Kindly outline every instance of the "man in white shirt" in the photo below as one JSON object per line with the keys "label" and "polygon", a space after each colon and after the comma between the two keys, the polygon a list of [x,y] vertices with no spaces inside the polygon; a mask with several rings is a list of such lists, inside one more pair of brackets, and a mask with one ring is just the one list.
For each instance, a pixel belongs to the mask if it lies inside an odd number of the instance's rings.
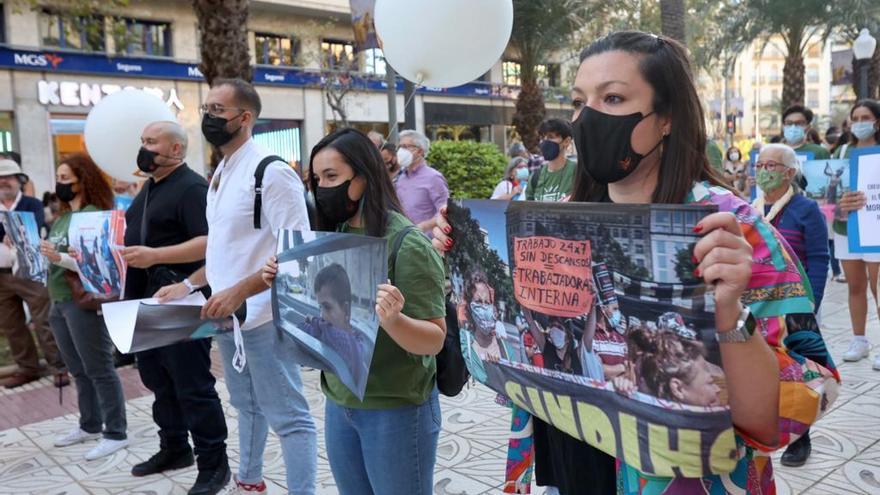
{"label": "man in white shirt", "polygon": [[235,332],[216,336],[223,358],[225,379],[232,405],[239,411],[240,464],[236,480],[239,490],[264,494],[265,485],[262,479],[262,459],[269,425],[279,437],[286,468],[289,494],[314,494],[317,458],[315,426],[302,391],[299,366],[294,360],[292,344],[276,331],[272,318],[270,294],[260,276],[264,261],[275,254],[278,229],[309,229],[302,182],[291,167],[280,161],[269,163],[263,176],[260,227],[255,229],[255,173],[259,163],[271,154],[252,141],[252,130],[261,109],[260,99],[252,85],[242,80],[217,79],[202,106],[202,131],[208,141],[219,148],[225,158],[219,163],[208,190],[206,215],[209,227],[205,266],[181,283],[163,288],[156,295],[164,300],[182,297],[198,286],[208,284],[214,293],[202,310],[203,318],[223,318],[235,314],[244,303],[246,315],[241,323],[241,345],[236,344]]}

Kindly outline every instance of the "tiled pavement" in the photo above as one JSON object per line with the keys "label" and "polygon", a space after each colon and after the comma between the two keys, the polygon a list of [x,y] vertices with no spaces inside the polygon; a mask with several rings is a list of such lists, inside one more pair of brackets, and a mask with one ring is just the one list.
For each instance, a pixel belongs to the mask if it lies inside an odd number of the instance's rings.
{"label": "tiled pavement", "polygon": [[[195,469],[144,478],[132,478],[128,472],[132,465],[148,458],[157,446],[156,429],[150,418],[151,396],[145,394],[134,369],[121,370],[126,390],[131,447],[108,458],[87,462],[82,459],[90,444],[53,450],[50,443],[55,435],[76,425],[76,415],[70,413],[75,396],[71,389],[65,392],[65,407],[57,406],[57,391],[45,380],[18,393],[0,392],[0,421],[6,421],[0,432],[0,494],[78,495],[83,494],[183,494],[195,478]],[[778,494],[880,494],[880,372],[872,371],[870,359],[856,363],[838,363],[845,381],[841,395],[830,414],[813,427],[813,455],[808,464],[800,469],[777,468]],[[494,393],[481,386],[473,386],[455,398],[442,398],[443,428],[435,473],[435,495],[465,495],[499,493],[504,471],[509,412],[494,403]],[[849,330],[845,285],[830,283],[823,310],[824,333],[835,357],[839,358],[848,346]],[[284,470],[277,439],[270,435],[265,460],[265,476],[273,494],[284,493]],[[323,398],[318,387],[318,372],[304,372],[307,395],[320,432],[323,428]],[[236,412],[229,406],[225,385],[217,387],[224,401],[230,433],[229,452],[233,465],[237,462],[238,450]],[[326,459],[323,441],[319,433],[318,493],[332,494],[336,492]],[[880,344],[880,326],[874,314],[869,323],[869,339]]]}

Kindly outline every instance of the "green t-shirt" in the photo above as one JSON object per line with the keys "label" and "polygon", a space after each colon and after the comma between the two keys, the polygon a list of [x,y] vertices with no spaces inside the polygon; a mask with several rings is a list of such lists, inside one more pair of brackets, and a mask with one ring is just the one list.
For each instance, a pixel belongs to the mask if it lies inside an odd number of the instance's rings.
{"label": "green t-shirt", "polygon": [[712,140],[708,140],[706,150],[708,159],[711,166],[718,172],[723,173],[723,169],[724,155],[720,147]]}
{"label": "green t-shirt", "polygon": [[574,180],[574,176],[577,166],[576,162],[569,160],[563,168],[554,172],[550,171],[546,164],[539,169],[537,183],[532,179],[526,189],[526,199],[530,201],[555,202],[560,200],[571,194]]}
{"label": "green t-shirt", "polygon": [[[436,361],[435,356],[423,356],[411,354],[402,348],[380,327],[378,332],[363,401],[359,401],[335,375],[329,372],[322,372],[322,390],[327,397],[343,407],[366,409],[387,409],[425,403],[435,385]],[[405,302],[402,313],[412,318],[422,320],[445,318],[445,269],[442,260],[433,248],[427,237],[414,231],[407,234],[397,255],[396,271],[393,282],[405,298]],[[390,257],[396,233],[411,223],[403,215],[391,212],[386,235]],[[341,231],[350,233],[365,234],[365,229],[346,226]],[[389,265],[389,278],[392,271]]]}
{"label": "green t-shirt", "polygon": [[830,154],[828,150],[822,146],[812,143],[807,143],[793,150],[797,153],[814,153],[814,160],[821,160],[830,159]]}
{"label": "green t-shirt", "polygon": [[[54,302],[64,302],[72,299],[72,293],[68,284],[64,277],[65,268],[55,264],[50,264],[47,283],[50,299]],[[53,224],[48,236],[48,241],[56,246],[56,250],[60,253],[67,253],[69,248],[68,233],[72,215],[77,212],[67,211],[57,218]],[[99,211],[94,205],[88,205],[78,211],[84,212],[89,211]]]}

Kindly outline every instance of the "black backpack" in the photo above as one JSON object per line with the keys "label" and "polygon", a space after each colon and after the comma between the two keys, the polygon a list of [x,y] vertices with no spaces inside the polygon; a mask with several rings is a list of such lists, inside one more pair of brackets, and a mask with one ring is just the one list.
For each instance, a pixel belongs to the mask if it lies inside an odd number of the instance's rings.
{"label": "black backpack", "polygon": [[[447,301],[445,318],[447,327],[443,348],[436,357],[437,367],[437,385],[440,392],[445,396],[453,397],[459,394],[469,378],[469,373],[461,350],[459,325],[454,305]],[[395,271],[397,256],[405,237],[411,232],[417,230],[415,226],[410,225],[398,232],[395,237],[390,257],[390,270]],[[394,279],[392,275],[392,284]]]}
{"label": "black backpack", "polygon": [[[264,158],[258,165],[254,173],[255,183],[255,188],[254,211],[253,224],[255,229],[261,229],[262,188],[262,184],[265,171],[268,165],[276,161],[287,163],[282,157],[272,155]],[[304,188],[305,201],[310,225],[315,226],[315,204],[312,195]]]}

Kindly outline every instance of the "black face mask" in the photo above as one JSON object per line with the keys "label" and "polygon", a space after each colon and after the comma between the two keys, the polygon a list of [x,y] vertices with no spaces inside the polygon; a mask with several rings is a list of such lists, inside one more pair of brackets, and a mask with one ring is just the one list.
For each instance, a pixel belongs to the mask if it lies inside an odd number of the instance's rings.
{"label": "black face mask", "polygon": [[154,173],[159,167],[174,166],[177,164],[172,164],[160,165],[155,162],[156,157],[161,156],[167,159],[176,160],[175,158],[160,154],[157,152],[149,150],[141,146],[137,158],[137,165],[140,170],[145,173],[150,174]]}
{"label": "black face mask", "polygon": [[339,185],[334,187],[317,187],[315,197],[318,208],[332,225],[338,225],[350,219],[357,212],[358,206],[358,202],[351,200],[348,194],[352,180],[350,179]]}
{"label": "black face mask", "polygon": [[553,161],[560,155],[561,151],[561,146],[559,143],[546,139],[541,141],[539,145],[542,156],[548,161]]}
{"label": "black face mask", "polygon": [[236,134],[241,130],[241,125],[233,132],[226,131],[226,126],[230,120],[238,119],[243,113],[243,112],[232,119],[228,119],[211,115],[208,112],[203,115],[201,126],[202,133],[208,142],[217,147],[223,146],[233,139]]}
{"label": "black face mask", "polygon": [[644,116],[640,113],[621,116],[606,114],[585,106],[582,110],[577,120],[573,123],[574,141],[578,154],[579,166],[584,168],[595,181],[604,185],[620,181],[634,172],[643,158],[651,153],[662,144],[663,138],[644,156],[632,150],[631,140],[634,128],[643,120],[654,113],[652,112]]}
{"label": "black face mask", "polygon": [[56,183],[55,191],[57,196],[61,201],[68,202],[72,201],[76,195],[73,190],[73,183],[64,184],[62,183]]}

